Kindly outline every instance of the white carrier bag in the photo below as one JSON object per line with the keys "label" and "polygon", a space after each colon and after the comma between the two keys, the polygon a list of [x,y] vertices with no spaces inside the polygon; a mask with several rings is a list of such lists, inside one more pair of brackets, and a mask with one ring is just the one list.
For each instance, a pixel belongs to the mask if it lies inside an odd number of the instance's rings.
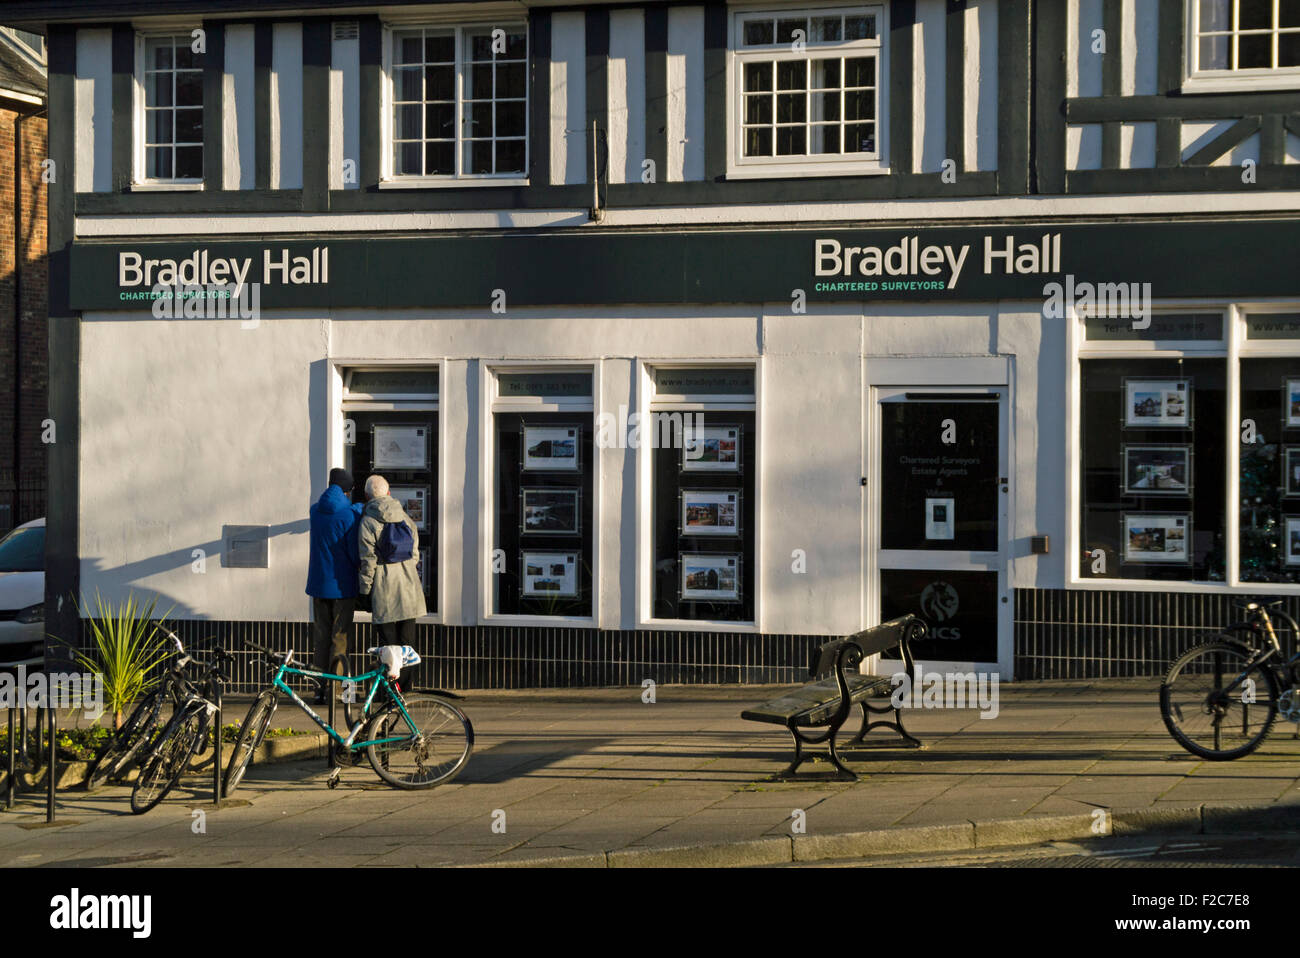
{"label": "white carrier bag", "polygon": [[397,679],[402,669],[416,665],[422,660],[419,655],[411,646],[388,645],[369,649],[370,653],[377,655],[379,660],[387,669],[387,677],[393,680]]}

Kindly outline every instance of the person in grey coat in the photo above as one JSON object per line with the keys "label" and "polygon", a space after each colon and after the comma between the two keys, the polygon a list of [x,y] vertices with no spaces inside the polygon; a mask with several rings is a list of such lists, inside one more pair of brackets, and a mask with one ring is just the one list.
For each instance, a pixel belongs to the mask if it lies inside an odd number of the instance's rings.
{"label": "person in grey coat", "polygon": [[[373,475],[367,479],[364,487],[367,500],[359,526],[359,592],[371,597],[372,622],[379,626],[379,631],[386,644],[415,645],[415,619],[426,612],[424,593],[418,570],[418,530],[400,503],[389,495],[389,483],[381,476]],[[410,558],[404,561],[386,564],[381,561],[376,551],[386,523],[405,522],[416,545]]]}

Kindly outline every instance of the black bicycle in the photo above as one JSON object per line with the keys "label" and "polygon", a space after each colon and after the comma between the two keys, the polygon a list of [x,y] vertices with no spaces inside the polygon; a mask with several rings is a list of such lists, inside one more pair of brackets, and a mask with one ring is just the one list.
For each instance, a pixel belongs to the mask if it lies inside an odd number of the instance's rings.
{"label": "black bicycle", "polygon": [[1247,612],[1245,620],[1229,625],[1212,640],[1189,650],[1173,663],[1160,688],[1160,707],[1164,723],[1175,740],[1190,753],[1209,760],[1231,760],[1251,753],[1264,741],[1279,713],[1288,721],[1300,723],[1300,650],[1287,658],[1273,620],[1274,616],[1289,626],[1293,648],[1300,633],[1296,620],[1279,608],[1284,599],[1240,600],[1235,604]]}

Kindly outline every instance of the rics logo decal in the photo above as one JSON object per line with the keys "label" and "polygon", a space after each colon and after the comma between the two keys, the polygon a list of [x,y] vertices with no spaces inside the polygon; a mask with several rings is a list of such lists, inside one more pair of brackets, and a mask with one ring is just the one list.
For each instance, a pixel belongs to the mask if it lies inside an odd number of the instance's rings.
{"label": "rics logo decal", "polygon": [[925,587],[921,595],[920,604],[923,615],[936,624],[944,622],[954,617],[958,611],[959,603],[959,597],[957,591],[948,583],[941,581],[935,581]]}

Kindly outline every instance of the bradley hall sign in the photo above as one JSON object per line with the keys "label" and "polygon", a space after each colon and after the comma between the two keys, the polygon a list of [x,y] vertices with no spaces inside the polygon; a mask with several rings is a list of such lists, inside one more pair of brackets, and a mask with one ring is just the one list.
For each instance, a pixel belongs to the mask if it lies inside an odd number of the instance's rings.
{"label": "bradley hall sign", "polygon": [[262,308],[487,308],[503,295],[509,306],[791,302],[801,290],[809,301],[1042,300],[1065,283],[1149,285],[1153,297],[1295,296],[1300,290],[1295,251],[1300,245],[1300,220],[1257,220],[1036,225],[872,229],[696,230],[681,232],[623,232],[596,227],[558,232],[446,236],[342,234],[250,241],[195,237],[185,242],[76,242],[70,252],[70,307],[75,310],[146,309],[162,288],[258,285]]}

